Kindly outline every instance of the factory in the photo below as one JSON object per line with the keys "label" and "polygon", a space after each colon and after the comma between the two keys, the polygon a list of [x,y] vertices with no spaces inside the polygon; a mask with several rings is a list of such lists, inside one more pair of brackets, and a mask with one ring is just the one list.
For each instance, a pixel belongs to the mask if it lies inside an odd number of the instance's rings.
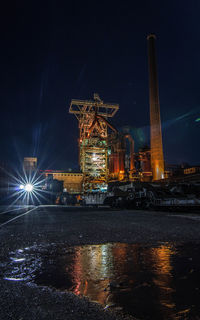
{"label": "factory", "polygon": [[[113,118],[116,116],[119,109],[119,104],[115,103],[105,103],[97,93],[94,93],[93,99],[89,100],[84,100],[72,99],[69,108],[69,113],[74,115],[78,119],[79,136],[78,140],[79,156],[79,162],[80,172],[75,172],[64,170],[40,170],[40,174],[48,181],[54,180],[63,183],[63,191],[72,194],[76,194],[107,191],[110,183],[127,182],[149,182],[162,181],[168,177],[167,172],[164,168],[164,163],[160,109],[159,94],[155,45],[156,39],[154,33],[147,36],[148,54],[149,78],[149,96],[150,118],[150,146],[144,145],[136,149],[137,141],[137,136],[133,137],[131,130],[127,127],[123,130],[118,130],[112,123]],[[35,171],[37,167],[37,158],[24,158],[23,170],[30,173]]]}
{"label": "factory", "polygon": [[[69,114],[76,116],[79,132],[78,142],[79,154],[79,164],[80,170],[75,172],[71,169],[65,170],[39,170],[37,157],[25,157],[23,165],[23,174],[18,178],[20,196],[30,200],[34,203],[80,205],[107,205],[111,207],[132,208],[142,208],[173,209],[184,208],[188,210],[197,206],[199,211],[199,167],[164,166],[164,160],[162,138],[158,81],[155,44],[156,40],[155,35],[151,34],[147,37],[148,51],[149,81],[150,146],[139,143],[137,129],[133,130],[128,125],[120,130],[113,125],[113,118],[117,117],[117,113],[120,107],[117,103],[104,102],[98,93],[94,93],[93,99],[87,100],[72,99],[69,108]],[[7,194],[1,192],[0,199],[2,203],[7,198]],[[0,182],[5,183],[5,177],[1,173]]]}
{"label": "factory", "polygon": [[[117,113],[120,107],[118,103],[112,103],[104,102],[98,93],[94,93],[93,99],[89,100],[84,100],[72,99],[69,108],[69,113],[75,116],[78,121],[79,137],[78,136],[79,159],[80,172],[75,172],[64,170],[40,170],[40,174],[47,180],[50,186],[52,180],[63,183],[63,191],[72,194],[85,194],[97,192],[105,192],[109,189],[109,185],[117,183],[148,182],[160,182],[170,180],[170,172],[164,168],[164,162],[160,111],[159,92],[156,57],[156,37],[153,33],[147,36],[148,56],[149,82],[150,137],[150,146],[146,145],[136,147],[138,143],[137,138],[127,125],[123,130],[118,130],[113,124],[113,118],[117,117]],[[24,158],[24,172],[36,171],[37,166],[37,158]]]}
{"label": "factory", "polygon": [[136,153],[134,149],[135,141],[129,132],[124,133],[120,132],[112,125],[111,121],[119,109],[119,105],[115,103],[105,103],[95,92],[93,100],[81,100],[73,99],[70,104],[69,113],[74,114],[78,120],[79,132],[79,137],[78,141],[79,147],[79,163],[81,172],[83,176],[82,181],[82,188],[83,192],[101,191],[106,191],[109,182],[122,181],[140,181],[144,182],[153,181],[159,181],[165,178],[162,138],[158,82],[155,43],[156,39],[155,35],[151,34],[147,37],[148,47],[149,83],[150,119],[150,148],[146,147],[140,149]]}

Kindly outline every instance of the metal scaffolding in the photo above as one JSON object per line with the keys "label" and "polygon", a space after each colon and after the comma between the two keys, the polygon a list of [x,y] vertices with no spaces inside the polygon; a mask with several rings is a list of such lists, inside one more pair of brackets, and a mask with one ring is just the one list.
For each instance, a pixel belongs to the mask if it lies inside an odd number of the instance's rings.
{"label": "metal scaffolding", "polygon": [[108,179],[108,163],[107,159],[108,155],[107,141],[108,135],[108,128],[116,131],[114,127],[108,122],[107,118],[113,117],[119,108],[119,104],[108,104],[103,102],[100,98],[98,94],[94,94],[94,100],[72,100],[70,105],[69,112],[74,114],[78,120],[80,133],[79,140],[79,161],[81,169],[84,175],[83,184],[83,191],[86,192],[97,190],[102,190],[106,188]]}

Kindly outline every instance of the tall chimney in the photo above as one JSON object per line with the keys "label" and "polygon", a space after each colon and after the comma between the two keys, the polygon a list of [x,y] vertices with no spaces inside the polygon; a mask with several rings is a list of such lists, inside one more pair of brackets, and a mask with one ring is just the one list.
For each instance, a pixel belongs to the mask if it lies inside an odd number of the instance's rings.
{"label": "tall chimney", "polygon": [[159,95],[158,82],[157,69],[156,60],[155,43],[156,37],[153,33],[147,36],[148,46],[148,51],[149,73],[149,90],[150,112],[150,130],[151,152],[151,164],[153,175],[153,180],[159,180],[164,178],[164,160],[163,155],[162,134],[161,127],[160,110]]}

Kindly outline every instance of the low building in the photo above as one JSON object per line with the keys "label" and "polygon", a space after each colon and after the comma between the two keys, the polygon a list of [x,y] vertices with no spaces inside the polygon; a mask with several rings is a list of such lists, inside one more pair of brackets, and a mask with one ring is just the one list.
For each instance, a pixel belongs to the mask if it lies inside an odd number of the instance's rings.
{"label": "low building", "polygon": [[200,171],[200,166],[196,166],[192,167],[186,168],[184,170],[184,175],[193,174],[199,173]]}
{"label": "low building", "polygon": [[70,172],[58,170],[45,170],[41,172],[45,177],[49,177],[53,176],[53,179],[63,181],[63,185],[64,191],[65,191],[71,194],[82,193],[83,175],[82,173],[78,172]]}
{"label": "low building", "polygon": [[26,173],[31,173],[37,170],[37,158],[35,157],[25,157],[24,160],[23,164],[23,168]]}

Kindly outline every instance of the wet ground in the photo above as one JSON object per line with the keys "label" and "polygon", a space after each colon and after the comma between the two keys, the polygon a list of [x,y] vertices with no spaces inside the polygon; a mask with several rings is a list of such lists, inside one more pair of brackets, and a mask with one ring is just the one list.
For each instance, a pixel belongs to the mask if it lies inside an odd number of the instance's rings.
{"label": "wet ground", "polygon": [[[7,319],[109,319],[200,319],[200,312],[200,216],[193,214],[172,214],[155,212],[135,211],[112,211],[75,208],[45,207],[40,207],[8,224],[0,229],[1,246],[0,251],[0,318]],[[88,297],[88,302],[82,297]]]}
{"label": "wet ground", "polygon": [[69,247],[61,244],[53,244],[46,246],[35,246],[22,249],[10,253],[10,261],[4,265],[4,279],[8,281],[22,281],[28,283],[32,282],[38,285],[51,287],[63,291],[68,290],[81,297],[86,296],[92,301],[100,303],[105,308],[109,308],[129,314],[141,319],[190,319],[200,314],[200,246],[192,244],[173,244],[167,243],[154,246],[136,244],[114,243],[105,243],[107,244]]}

